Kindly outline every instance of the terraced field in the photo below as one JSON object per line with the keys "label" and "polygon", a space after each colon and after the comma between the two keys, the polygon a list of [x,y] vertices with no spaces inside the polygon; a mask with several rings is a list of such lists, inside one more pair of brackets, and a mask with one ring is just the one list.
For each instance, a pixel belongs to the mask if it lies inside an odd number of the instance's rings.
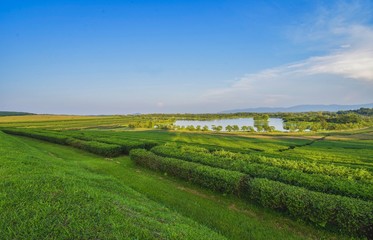
{"label": "terraced field", "polygon": [[[122,129],[87,128],[80,126],[79,130],[53,129],[48,126],[30,128],[18,122],[18,129],[7,123],[2,126],[1,141],[1,175],[4,179],[0,194],[2,214],[0,228],[5,230],[0,237],[9,239],[18,236],[60,236],[65,239],[83,235],[87,238],[194,239],[316,239],[371,238],[373,234],[373,140],[372,129],[354,131],[296,134],[257,134],[197,133],[156,130],[137,131]],[[41,222],[40,228],[29,228],[37,222]],[[54,227],[46,228],[51,222]]]}

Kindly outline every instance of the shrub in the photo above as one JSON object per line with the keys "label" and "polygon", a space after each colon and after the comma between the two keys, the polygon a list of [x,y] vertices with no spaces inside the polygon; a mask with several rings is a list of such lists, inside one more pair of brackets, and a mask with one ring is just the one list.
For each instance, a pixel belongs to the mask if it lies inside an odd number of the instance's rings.
{"label": "shrub", "polygon": [[241,180],[245,175],[238,172],[214,168],[195,163],[187,162],[171,158],[165,158],[143,149],[135,149],[130,151],[130,157],[138,164],[151,169],[167,173],[171,175],[179,177],[215,191],[238,194]]}
{"label": "shrub", "polygon": [[61,135],[49,133],[50,134],[44,133],[34,132],[29,130],[23,129],[5,129],[1,131],[5,132],[4,133],[16,135],[29,137],[34,138],[41,140],[59,144],[66,144],[68,137]]}
{"label": "shrub", "polygon": [[227,152],[225,151],[223,156],[216,155],[211,153],[207,150],[199,147],[183,146],[184,147],[166,146],[158,146],[151,149],[151,151],[159,155],[167,157],[173,157],[214,167],[237,171],[248,174],[255,177],[265,178],[306,188],[315,191],[335,194],[369,200],[373,200],[373,185],[363,182],[350,179],[334,177],[321,174],[311,174],[303,172],[299,170],[292,169],[285,169],[275,166],[268,165],[261,163],[248,161],[245,159],[239,159],[236,153]]}
{"label": "shrub", "polygon": [[287,212],[291,215],[314,223],[323,227],[327,226],[333,228],[338,228],[341,232],[345,231],[354,234],[360,234],[368,236],[373,234],[373,203],[351,198],[310,191],[303,188],[292,186],[282,183],[260,178],[256,178],[251,180],[249,185],[250,199],[260,203],[262,205],[274,209],[279,209]]}
{"label": "shrub", "polygon": [[285,212],[294,217],[309,221],[319,226],[324,227],[336,228],[340,231],[359,235],[372,236],[373,232],[373,203],[357,199],[311,191],[301,187],[292,186],[287,184],[262,178],[253,178],[240,172],[225,170],[172,158],[162,157],[143,149],[135,149],[130,151],[130,156],[136,163],[145,167],[185,179],[204,187],[217,191],[235,194],[239,196],[256,202],[263,206]]}
{"label": "shrub", "polygon": [[67,140],[67,144],[74,147],[79,148],[86,151],[100,155],[110,157],[119,156],[122,152],[122,147],[118,145],[110,144],[94,141],[86,141],[74,139],[71,138]]}
{"label": "shrub", "polygon": [[121,154],[128,154],[131,149],[140,148],[150,149],[158,144],[150,141],[138,141],[123,139],[115,140],[103,138],[96,138],[84,135],[79,132],[75,133],[70,132],[68,133],[55,131],[51,131],[23,129],[7,129],[3,132],[10,134],[25,136],[42,140],[54,143],[68,145],[93,153],[104,156],[111,157],[117,156]]}

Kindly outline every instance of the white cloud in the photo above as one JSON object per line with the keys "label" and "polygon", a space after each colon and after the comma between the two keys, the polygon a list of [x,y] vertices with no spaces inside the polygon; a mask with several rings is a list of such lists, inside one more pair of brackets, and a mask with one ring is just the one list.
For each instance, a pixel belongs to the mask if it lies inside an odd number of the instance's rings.
{"label": "white cloud", "polygon": [[[344,100],[347,104],[356,101],[367,101],[367,96],[358,96],[359,87],[365,91],[369,89],[373,91],[373,28],[365,23],[367,18],[371,16],[370,8],[366,8],[359,2],[351,4],[340,3],[333,11],[324,9],[309,23],[301,25],[302,30],[295,33],[303,32],[303,41],[310,41],[317,45],[328,45],[333,42],[332,48],[323,55],[310,57],[305,60],[281,66],[263,70],[257,73],[246,75],[229,86],[225,88],[209,90],[203,97],[206,101],[217,102],[223,99],[231,102],[233,106],[243,103],[247,106],[251,104],[255,106],[262,105],[272,106],[286,104],[295,105],[297,101],[310,102],[312,98],[321,103],[340,103]],[[313,96],[308,93],[312,92]]]}
{"label": "white cloud", "polygon": [[363,49],[352,49],[348,51],[340,51],[337,53],[325,56],[319,57],[315,57],[311,58],[306,61],[304,67],[298,70],[308,74],[323,74],[321,73],[339,75],[339,76],[373,83],[373,48],[371,49],[361,48]]}

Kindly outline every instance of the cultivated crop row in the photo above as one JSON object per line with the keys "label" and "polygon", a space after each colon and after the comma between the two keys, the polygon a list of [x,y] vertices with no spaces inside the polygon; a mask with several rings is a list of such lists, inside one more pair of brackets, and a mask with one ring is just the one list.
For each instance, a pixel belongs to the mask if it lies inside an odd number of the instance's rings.
{"label": "cultivated crop row", "polygon": [[[309,174],[297,169],[285,169],[275,166],[263,164],[258,161],[250,161],[246,159],[229,158],[228,154],[220,155],[208,152],[204,149],[188,146],[156,146],[150,150],[160,156],[177,158],[210,166],[230,170],[236,171],[248,174],[254,177],[260,177],[278,181],[289,184],[306,188],[311,190],[316,191],[369,200],[373,200],[373,184],[369,184],[365,182],[338,177],[321,174]],[[238,154],[233,154],[236,158]],[[241,153],[239,156],[244,156]]]}
{"label": "cultivated crop row", "polygon": [[213,151],[200,147],[185,145],[168,144],[168,145],[157,148],[165,154],[177,154],[179,155],[174,157],[189,158],[197,158],[201,157],[206,159],[206,161],[212,161],[214,162],[219,161],[230,162],[237,165],[252,163],[258,163],[290,170],[298,170],[307,173],[316,174],[320,174],[358,180],[373,183],[373,174],[365,169],[359,169],[330,164],[320,164],[313,162],[298,160],[289,160],[281,158],[266,157],[266,156],[255,154],[246,154],[221,150]]}
{"label": "cultivated crop row", "polygon": [[140,148],[144,148],[149,149],[157,144],[154,143],[140,141],[136,141],[130,140],[131,141],[123,140],[114,142],[109,139],[98,139],[92,138],[80,139],[72,137],[73,136],[64,135],[63,132],[56,132],[39,130],[19,129],[4,129],[3,132],[10,134],[23,136],[30,137],[54,143],[72,146],[89,152],[104,156],[111,157],[117,156],[121,154],[128,154],[131,149]]}
{"label": "cultivated crop row", "polygon": [[185,161],[178,159],[159,156],[149,151],[142,149],[135,149],[130,152],[131,158],[138,164],[151,169],[169,174],[192,182],[206,188],[217,191],[227,193],[231,193],[246,199],[252,200],[264,206],[281,211],[286,212],[294,217],[303,219],[314,223],[322,227],[335,228],[349,233],[370,236],[373,232],[373,203],[357,199],[312,191],[302,188],[263,178],[254,178],[250,175],[239,172],[207,166],[199,163]]}
{"label": "cultivated crop row", "polygon": [[110,136],[104,137],[99,135],[95,135],[87,134],[86,132],[74,131],[69,132],[63,131],[59,133],[67,136],[86,141],[98,141],[104,143],[118,145],[122,146],[121,147],[121,153],[124,154],[128,154],[131,149],[139,148],[150,149],[155,146],[159,144],[153,141],[152,141],[140,139],[134,140],[135,139],[119,138],[114,136]]}

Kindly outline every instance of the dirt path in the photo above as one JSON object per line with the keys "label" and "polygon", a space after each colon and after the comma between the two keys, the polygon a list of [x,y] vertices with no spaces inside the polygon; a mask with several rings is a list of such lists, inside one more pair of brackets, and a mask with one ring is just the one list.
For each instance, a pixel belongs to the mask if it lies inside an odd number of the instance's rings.
{"label": "dirt path", "polygon": [[283,149],[280,149],[277,151],[282,152],[290,150],[297,148],[308,146],[309,146],[319,141],[322,141],[326,139],[329,135],[327,135],[320,138],[316,139],[315,139],[307,143],[298,145],[292,145],[287,148]]}

